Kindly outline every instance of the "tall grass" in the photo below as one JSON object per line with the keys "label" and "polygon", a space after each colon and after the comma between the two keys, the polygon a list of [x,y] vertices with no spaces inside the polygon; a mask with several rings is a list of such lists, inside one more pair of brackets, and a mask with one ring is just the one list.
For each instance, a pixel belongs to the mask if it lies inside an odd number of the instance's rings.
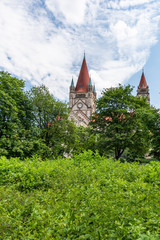
{"label": "tall grass", "polygon": [[102,157],[97,153],[93,154],[90,150],[71,159],[59,159],[51,161],[41,161],[38,159],[29,159],[22,161],[13,158],[9,159],[2,157],[0,159],[0,239],[40,239],[44,240],[54,239],[59,240],[68,239],[91,239],[95,240],[102,239],[140,239],[150,240],[153,239],[160,239],[160,164],[157,162],[153,162],[147,165],[140,165],[137,163],[123,163]]}

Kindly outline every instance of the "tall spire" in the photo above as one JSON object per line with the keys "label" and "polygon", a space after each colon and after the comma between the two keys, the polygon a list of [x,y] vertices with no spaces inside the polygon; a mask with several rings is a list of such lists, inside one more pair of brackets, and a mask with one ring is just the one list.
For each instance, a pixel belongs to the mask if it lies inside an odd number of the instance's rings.
{"label": "tall spire", "polygon": [[85,55],[84,53],[84,56],[81,68],[78,79],[77,84],[75,90],[77,92],[87,92],[88,88],[89,80],[89,75],[87,66],[86,62]]}
{"label": "tall spire", "polygon": [[142,73],[140,83],[139,84],[139,88],[146,88],[147,86],[146,78],[145,77],[144,73],[144,69],[142,69]]}
{"label": "tall spire", "polygon": [[71,87],[74,87],[74,83],[73,78],[72,76]]}
{"label": "tall spire", "polygon": [[93,88],[93,92],[96,93],[95,84],[94,84]]}
{"label": "tall spire", "polygon": [[74,87],[73,77],[72,79],[69,94],[69,106],[70,108],[69,119],[74,121],[77,126],[84,126],[84,127],[88,126],[88,125],[90,121],[90,117],[96,110],[96,102],[95,104],[96,98],[96,96],[95,87],[93,92],[93,83],[90,76],[89,75],[87,66],[86,62],[85,53],[84,51],[84,56],[83,58],[81,67],[77,82],[76,83],[76,87]]}
{"label": "tall spire", "polygon": [[89,82],[88,86],[92,86],[91,76],[89,79]]}
{"label": "tall spire", "polygon": [[142,73],[139,85],[137,89],[137,96],[144,97],[148,98],[147,99],[147,101],[150,105],[150,100],[149,87],[148,87],[144,73],[144,69],[143,68]]}

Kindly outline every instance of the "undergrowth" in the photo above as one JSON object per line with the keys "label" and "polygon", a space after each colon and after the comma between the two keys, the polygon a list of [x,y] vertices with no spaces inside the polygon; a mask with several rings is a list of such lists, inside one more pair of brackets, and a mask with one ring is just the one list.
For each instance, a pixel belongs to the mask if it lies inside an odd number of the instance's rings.
{"label": "undergrowth", "polygon": [[32,239],[47,240],[54,239],[59,240],[68,239],[79,240],[84,239],[93,240],[108,239],[153,240],[160,239],[160,165],[157,161],[146,165],[140,165],[137,163],[123,163],[102,157],[100,157],[98,153],[94,154],[90,151],[81,154],[71,159],[58,159],[50,161],[42,161],[39,159],[27,159],[24,162],[14,158],[8,159],[4,157],[0,158],[0,240],[23,239]]}

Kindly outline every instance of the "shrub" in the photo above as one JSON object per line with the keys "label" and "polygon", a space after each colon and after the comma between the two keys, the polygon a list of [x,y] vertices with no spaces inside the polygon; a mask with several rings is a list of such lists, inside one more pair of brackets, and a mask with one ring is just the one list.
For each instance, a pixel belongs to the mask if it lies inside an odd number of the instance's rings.
{"label": "shrub", "polygon": [[44,162],[39,159],[34,159],[23,161],[14,158],[8,159],[1,157],[0,162],[0,189],[1,193],[0,198],[0,239],[43,239],[47,240],[54,239],[98,239],[160,239],[159,229],[160,221],[160,207],[159,203],[160,193],[159,189],[160,179],[160,165],[157,161],[146,165],[140,165],[137,163],[131,163],[116,161],[99,156],[99,154],[89,151],[76,156],[72,159],[59,159]]}

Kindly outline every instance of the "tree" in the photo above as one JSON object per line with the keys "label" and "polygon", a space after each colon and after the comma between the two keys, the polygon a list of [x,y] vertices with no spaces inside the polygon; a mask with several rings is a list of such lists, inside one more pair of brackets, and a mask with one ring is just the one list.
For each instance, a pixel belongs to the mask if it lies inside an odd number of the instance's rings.
{"label": "tree", "polygon": [[72,152],[74,154],[78,154],[84,152],[84,150],[92,150],[94,153],[96,149],[96,137],[92,132],[92,131],[91,127],[87,127],[79,126],[81,127],[76,127],[75,130],[75,138],[73,147]]}
{"label": "tree", "polygon": [[154,118],[152,120],[152,148],[151,153],[156,159],[160,160],[160,113],[158,109],[154,115]]}
{"label": "tree", "polygon": [[33,108],[34,108],[34,117],[36,124],[37,127],[42,130],[47,128],[48,124],[55,120],[58,116],[65,117],[66,117],[68,113],[67,104],[63,103],[60,101],[55,99],[54,97],[44,85],[42,85],[38,87],[33,87],[30,91],[30,96]]}
{"label": "tree", "polygon": [[72,148],[74,141],[75,136],[74,131],[75,127],[73,123],[68,120],[68,108],[67,104],[55,99],[54,97],[44,85],[37,87],[33,87],[30,92],[30,96],[32,103],[34,111],[35,126],[34,133],[38,137],[36,138],[41,138],[49,149],[50,153],[50,157],[53,156],[57,157],[58,155],[62,155],[65,153],[69,153]]}
{"label": "tree", "polygon": [[150,146],[149,142],[150,138],[150,130],[143,118],[145,114],[145,118],[152,112],[150,107],[145,98],[135,97],[131,94],[133,89],[129,85],[125,86],[119,85],[119,87],[106,89],[102,93],[102,97],[97,100],[97,111],[94,115],[92,119],[91,124],[93,128],[93,131],[99,135],[101,140],[102,145],[106,152],[109,151],[114,150],[114,154],[116,159],[120,158],[124,151],[124,150],[128,149],[133,152],[134,150],[138,154],[144,155],[148,150]]}
{"label": "tree", "polygon": [[32,124],[32,108],[27,94],[24,90],[24,81],[10,75],[9,73],[1,71],[0,74],[0,154],[16,157],[21,157],[23,154],[23,141],[27,130],[28,132]]}

